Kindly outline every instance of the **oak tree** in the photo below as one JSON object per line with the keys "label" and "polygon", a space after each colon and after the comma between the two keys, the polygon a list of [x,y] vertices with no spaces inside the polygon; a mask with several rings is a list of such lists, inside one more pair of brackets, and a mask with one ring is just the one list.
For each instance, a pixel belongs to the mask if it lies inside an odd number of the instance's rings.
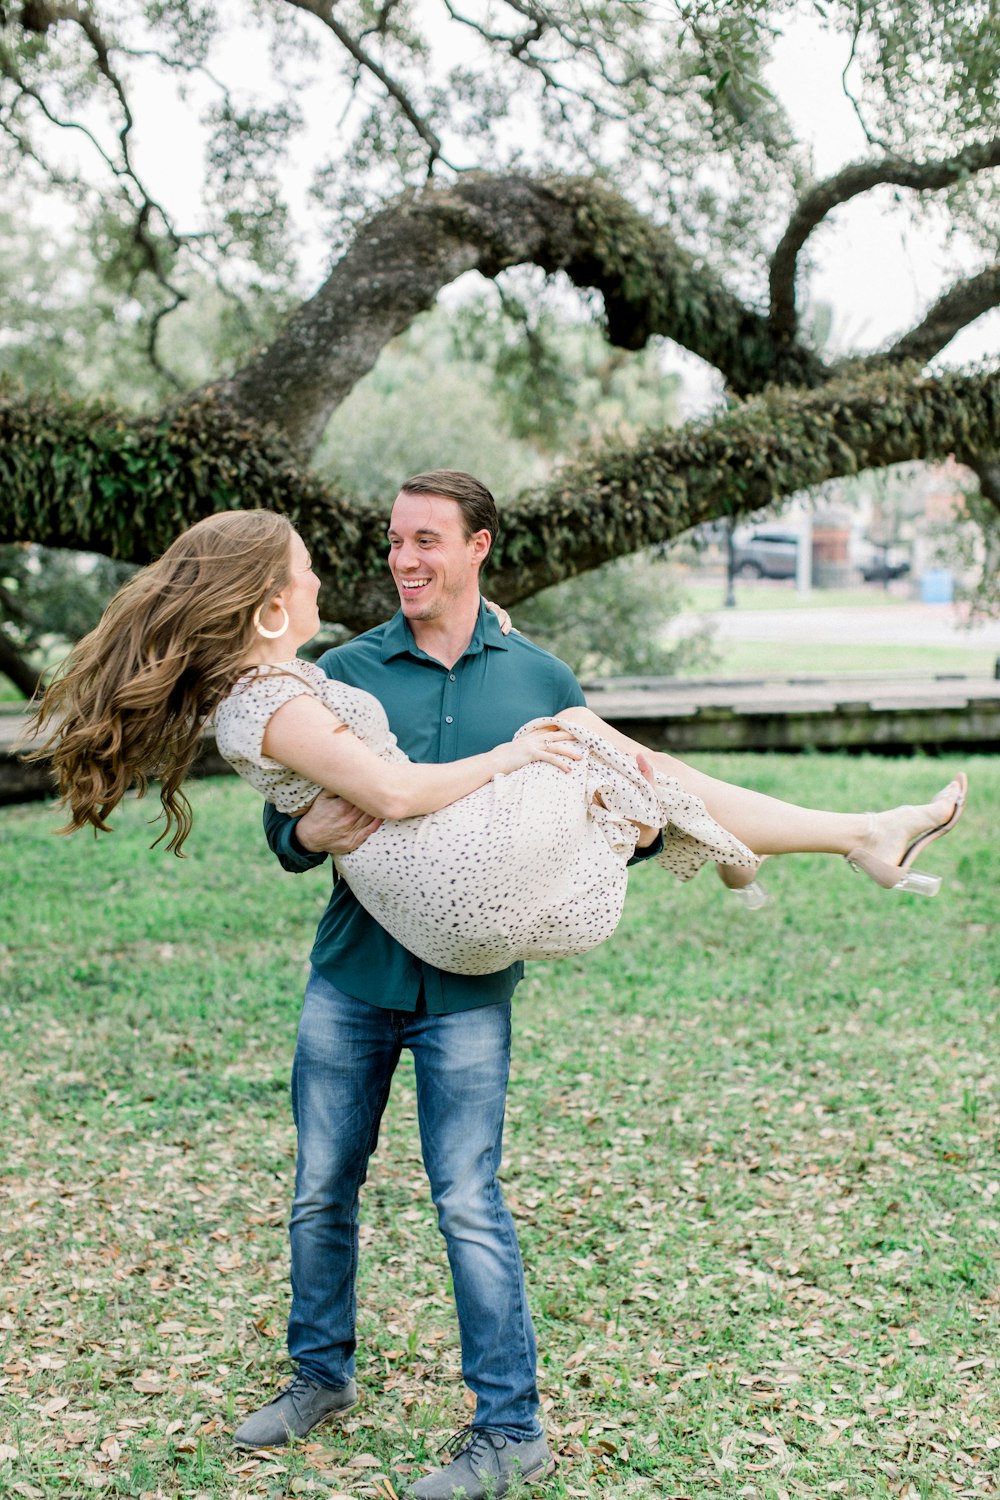
{"label": "oak tree", "polygon": [[[1000,20],[986,0],[831,0],[810,9],[843,59],[843,86],[864,132],[864,152],[828,177],[816,174],[767,79],[777,32],[796,21],[797,0],[264,0],[238,9],[190,0],[9,0],[0,7],[0,165],[27,205],[36,191],[68,205],[113,291],[123,339],[140,340],[158,395],[141,410],[102,398],[73,399],[39,383],[0,386],[0,543],[29,541],[145,561],[186,523],[216,508],[269,504],[293,516],[326,579],[325,614],[360,629],[385,616],[394,603],[382,561],[385,513],[317,472],[313,459],[333,414],[391,341],[469,272],[503,289],[526,267],[589,309],[611,347],[631,351],[672,340],[719,372],[718,409],[694,424],[631,433],[570,455],[545,484],[508,500],[489,586],[507,602],[720,516],[745,514],[837,475],[955,454],[978,478],[981,519],[1000,509],[1000,370],[949,368],[947,348],[959,332],[1000,303],[997,90]],[[819,235],[835,248],[839,210],[868,195],[889,193],[920,214],[931,207],[979,249],[979,267],[948,278],[917,320],[883,345],[831,356],[817,346],[808,314],[809,257]],[[169,329],[209,287],[231,322],[228,357],[192,386],[171,367]],[[330,262],[309,295],[297,300],[295,198],[304,192]],[[198,190],[182,199],[167,180],[167,162]],[[174,139],[167,88],[187,118]]]}

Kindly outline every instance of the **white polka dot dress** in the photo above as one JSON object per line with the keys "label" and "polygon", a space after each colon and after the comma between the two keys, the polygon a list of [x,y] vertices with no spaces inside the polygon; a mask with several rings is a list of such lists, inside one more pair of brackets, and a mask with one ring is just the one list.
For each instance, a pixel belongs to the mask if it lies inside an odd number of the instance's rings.
{"label": "white polka dot dress", "polygon": [[[633,760],[597,735],[559,718],[536,720],[519,733],[552,721],[572,731],[587,753],[569,772],[537,762],[492,782],[433,814],[386,823],[354,853],[335,859],[336,867],[362,905],[409,951],[442,970],[469,975],[497,972],[517,960],[564,957],[586,951],[609,937],[619,922],[627,885],[626,864],[634,853],[637,831],[631,820],[664,827],[664,850],[657,861],[685,881],[708,860],[751,869],[758,863],[754,854],[713,820],[700,799],[684,791],[674,779],[657,775],[655,788],[645,781]],[[406,762],[381,706],[372,695],[329,678],[311,663],[298,661],[246,675],[215,713],[218,749],[235,769],[283,812],[300,812],[323,789],[265,756],[260,749],[266,724],[280,705],[305,692],[316,696],[384,761]]]}

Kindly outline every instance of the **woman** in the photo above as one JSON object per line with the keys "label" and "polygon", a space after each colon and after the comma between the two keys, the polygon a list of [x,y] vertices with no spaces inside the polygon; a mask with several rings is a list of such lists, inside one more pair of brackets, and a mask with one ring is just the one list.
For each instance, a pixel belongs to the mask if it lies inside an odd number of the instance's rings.
{"label": "woman", "polygon": [[518,958],[560,956],[589,949],[613,932],[624,900],[627,859],[662,826],[665,840],[661,862],[684,880],[711,860],[732,888],[750,887],[762,856],[807,851],[840,853],[881,885],[934,893],[940,882],[910,869],[917,852],[956,823],[964,804],[965,778],[960,776],[930,804],[875,814],[841,814],[804,809],[709,778],[667,755],[648,752],[583,708],[528,727],[490,753],[443,765],[413,765],[398,748],[380,704],[371,695],[330,679],[295,653],[318,630],[318,582],[304,544],[285,517],[257,511],[218,513],[191,528],[115,597],[95,631],[78,645],[35,713],[34,726],[45,738],[32,758],[50,757],[71,815],[65,833],[89,824],[100,831],[128,789],[159,777],[169,850],[179,853],[191,827],[191,811],[181,787],[208,717],[215,712],[218,746],[239,772],[283,811],[300,812],[323,789],[335,791],[385,823],[358,850],[336,862],[360,902],[409,950],[440,968],[471,974],[500,970]]}

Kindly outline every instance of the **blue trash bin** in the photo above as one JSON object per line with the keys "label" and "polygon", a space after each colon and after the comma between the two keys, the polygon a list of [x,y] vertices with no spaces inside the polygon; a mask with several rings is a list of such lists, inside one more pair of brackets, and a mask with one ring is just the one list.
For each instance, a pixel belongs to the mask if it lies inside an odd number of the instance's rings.
{"label": "blue trash bin", "polygon": [[949,569],[938,567],[928,569],[922,573],[920,583],[920,594],[921,602],[930,604],[949,603],[953,602],[953,576]]}

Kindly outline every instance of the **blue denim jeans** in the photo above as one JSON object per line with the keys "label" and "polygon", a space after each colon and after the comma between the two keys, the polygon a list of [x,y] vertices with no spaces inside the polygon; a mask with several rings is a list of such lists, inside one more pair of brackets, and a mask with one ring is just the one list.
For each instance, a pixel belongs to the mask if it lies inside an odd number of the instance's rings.
{"label": "blue denim jeans", "polygon": [[288,1350],[303,1372],[328,1387],[342,1387],[354,1372],[359,1195],[402,1047],[413,1052],[422,1154],[452,1272],[461,1339],[463,1377],[477,1398],[475,1423],[501,1431],[514,1440],[538,1436],[535,1340],[514,1224],[497,1182],[510,1056],[510,1002],[442,1016],[374,1007],[341,992],[314,971],[307,986],[292,1076],[293,1109],[298,1135],[296,1186],[290,1224],[292,1299]]}

